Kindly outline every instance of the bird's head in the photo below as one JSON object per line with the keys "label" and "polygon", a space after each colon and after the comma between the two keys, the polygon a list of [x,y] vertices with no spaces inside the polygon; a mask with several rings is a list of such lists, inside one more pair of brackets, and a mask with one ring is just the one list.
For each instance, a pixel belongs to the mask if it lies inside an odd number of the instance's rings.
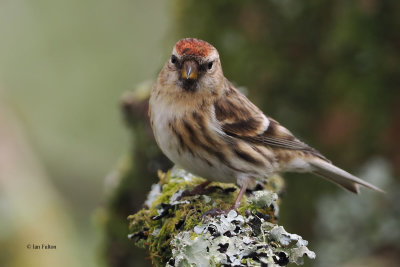
{"label": "bird's head", "polygon": [[171,88],[175,88],[185,93],[207,93],[218,93],[218,89],[223,81],[223,75],[218,52],[212,45],[207,42],[198,39],[190,38],[185,38],[177,42],[174,47],[171,56],[165,65],[161,75],[164,84]]}

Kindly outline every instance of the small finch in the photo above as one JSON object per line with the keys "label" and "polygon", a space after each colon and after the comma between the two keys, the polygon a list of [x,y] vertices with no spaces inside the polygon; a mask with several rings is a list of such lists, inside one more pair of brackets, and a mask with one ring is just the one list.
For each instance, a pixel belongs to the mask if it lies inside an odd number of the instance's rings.
{"label": "small finch", "polygon": [[[320,176],[354,193],[359,193],[358,184],[378,191],[382,190],[335,166],[318,151],[297,139],[292,133],[273,119],[267,116],[238,90],[224,77],[218,52],[212,45],[204,41],[192,38],[185,38],[175,44],[170,59],[165,63],[151,92],[149,114],[155,138],[162,151],[171,161],[192,173],[212,181],[227,182],[236,182],[241,188],[232,208],[236,210],[247,187],[254,184],[258,180],[265,180],[274,173],[285,172],[310,172]],[[206,186],[210,182],[205,182],[202,186]]]}

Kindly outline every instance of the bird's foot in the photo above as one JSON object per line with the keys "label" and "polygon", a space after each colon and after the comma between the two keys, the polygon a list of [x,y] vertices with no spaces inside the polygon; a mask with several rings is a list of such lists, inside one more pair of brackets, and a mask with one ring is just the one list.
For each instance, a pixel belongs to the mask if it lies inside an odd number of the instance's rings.
{"label": "bird's foot", "polygon": [[199,195],[204,194],[207,192],[208,192],[205,188],[212,182],[210,181],[206,181],[196,186],[191,190],[185,190],[178,199],[179,200],[180,200],[184,197]]}
{"label": "bird's foot", "polygon": [[247,182],[243,184],[236,198],[234,203],[231,208],[227,210],[215,209],[210,210],[206,212],[202,215],[202,217],[209,216],[214,216],[223,215],[221,214],[227,215],[231,210],[235,210],[235,212],[240,205],[240,202],[245,192],[248,185],[248,179]]}

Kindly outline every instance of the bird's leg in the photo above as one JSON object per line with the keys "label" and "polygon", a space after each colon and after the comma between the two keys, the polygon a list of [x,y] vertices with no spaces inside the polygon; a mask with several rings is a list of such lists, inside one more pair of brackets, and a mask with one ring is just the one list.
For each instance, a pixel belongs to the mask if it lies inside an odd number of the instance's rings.
{"label": "bird's leg", "polygon": [[178,200],[184,197],[190,196],[194,196],[200,194],[201,194],[206,191],[205,188],[206,187],[212,182],[208,180],[196,186],[191,190],[186,190],[183,192],[182,193]]}
{"label": "bird's leg", "polygon": [[237,196],[233,205],[230,210],[236,210],[240,205],[241,200],[244,194],[245,193],[248,186],[248,180],[246,180],[246,183],[245,181],[243,185],[242,185],[240,190]]}
{"label": "bird's leg", "polygon": [[249,183],[249,180],[245,179],[243,183],[237,196],[234,203],[231,207],[230,209],[226,210],[217,209],[213,209],[208,211],[203,214],[203,217],[208,215],[213,216],[224,214],[228,214],[230,210],[237,210],[237,209],[240,205],[241,200],[246,191],[247,188]]}

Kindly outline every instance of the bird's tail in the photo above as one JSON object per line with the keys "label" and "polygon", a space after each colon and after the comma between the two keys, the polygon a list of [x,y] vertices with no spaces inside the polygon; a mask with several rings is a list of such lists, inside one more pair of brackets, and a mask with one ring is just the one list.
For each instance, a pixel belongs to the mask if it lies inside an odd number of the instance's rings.
{"label": "bird's tail", "polygon": [[361,185],[380,192],[385,192],[377,187],[339,168],[328,162],[321,159],[314,159],[308,162],[312,168],[312,172],[350,191],[357,194],[359,193],[359,185]]}

